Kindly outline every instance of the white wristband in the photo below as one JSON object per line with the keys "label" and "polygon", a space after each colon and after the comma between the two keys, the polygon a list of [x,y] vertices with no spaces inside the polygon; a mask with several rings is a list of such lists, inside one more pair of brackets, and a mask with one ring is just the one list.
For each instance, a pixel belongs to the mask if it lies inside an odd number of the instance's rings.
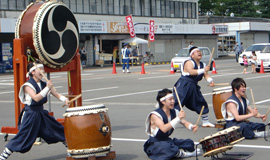
{"label": "white wristband", "polygon": [[64,96],[60,96],[59,100],[65,103],[65,101],[68,99]]}
{"label": "white wristband", "polygon": [[50,89],[46,86],[40,93],[41,96],[44,97],[45,97]]}
{"label": "white wristband", "polygon": [[193,124],[190,124],[188,127],[189,130],[192,130]]}
{"label": "white wristband", "polygon": [[211,83],[213,80],[210,76],[207,80],[208,83]]}
{"label": "white wristband", "polygon": [[203,69],[198,69],[197,71],[198,75],[202,74],[206,71]]}
{"label": "white wristband", "polygon": [[180,122],[181,122],[180,118],[178,116],[171,121],[170,122],[171,126],[175,129],[176,125]]}

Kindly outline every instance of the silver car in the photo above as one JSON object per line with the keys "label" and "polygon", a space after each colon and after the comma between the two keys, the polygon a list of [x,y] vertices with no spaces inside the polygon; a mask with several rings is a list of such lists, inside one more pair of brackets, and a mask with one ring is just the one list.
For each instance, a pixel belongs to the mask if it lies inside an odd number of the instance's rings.
{"label": "silver car", "polygon": [[[185,61],[189,59],[190,59],[189,50],[189,48],[184,48],[180,50],[178,54],[174,54],[177,56],[173,58],[172,58],[171,62],[173,62],[173,68],[175,72],[178,70],[181,72],[182,72],[182,68],[184,68],[182,66]],[[198,49],[200,49],[202,54],[202,58],[201,61],[206,64],[208,64],[211,57],[211,53],[208,47],[198,47]],[[212,67],[214,59],[212,57],[212,60],[210,66],[210,70],[212,70]]]}

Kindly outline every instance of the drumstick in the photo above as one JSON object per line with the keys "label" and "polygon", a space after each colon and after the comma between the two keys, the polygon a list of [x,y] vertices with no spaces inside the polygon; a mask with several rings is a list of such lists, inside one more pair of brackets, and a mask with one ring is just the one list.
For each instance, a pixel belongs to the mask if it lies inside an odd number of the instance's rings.
{"label": "drumstick", "polygon": [[[214,86],[218,86],[229,85],[229,83],[215,83]],[[208,84],[208,86],[209,86],[209,85]]]}
{"label": "drumstick", "polygon": [[[37,70],[39,71],[46,81],[47,83],[49,80],[47,78],[36,64],[37,63],[33,63]],[[56,91],[55,87],[53,85],[52,88]]]}
{"label": "drumstick", "polygon": [[252,89],[251,87],[250,90],[253,102],[254,108],[255,109],[256,109],[255,102]]}
{"label": "drumstick", "polygon": [[269,114],[270,110],[270,107],[265,115],[266,116]]}
{"label": "drumstick", "polygon": [[211,57],[209,61],[208,66],[210,66],[214,52],[214,50],[215,48],[212,49]]}
{"label": "drumstick", "polygon": [[[78,95],[69,101],[69,103],[70,103],[76,100],[82,96],[80,93],[79,95]],[[61,106],[64,107],[66,105]]]}
{"label": "drumstick", "polygon": [[203,105],[199,116],[196,123],[196,126],[198,126],[198,124],[204,109],[204,107]]}
{"label": "drumstick", "polygon": [[180,111],[181,110],[183,109],[181,103],[180,99],[179,98],[178,93],[175,87],[174,86],[175,93],[180,107]]}

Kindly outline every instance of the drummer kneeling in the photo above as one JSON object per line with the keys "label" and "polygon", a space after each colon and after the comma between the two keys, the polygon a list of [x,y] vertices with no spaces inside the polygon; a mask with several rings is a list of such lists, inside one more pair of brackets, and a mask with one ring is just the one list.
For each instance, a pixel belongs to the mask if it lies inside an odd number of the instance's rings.
{"label": "drummer kneeling", "polygon": [[[147,116],[146,123],[146,133],[151,137],[147,140],[144,145],[144,150],[150,159],[159,160],[196,156],[195,143],[190,139],[178,139],[176,138],[172,139],[169,137],[173,132],[177,124],[181,123],[184,126],[188,129],[193,131],[194,133],[198,130],[198,126],[192,124],[185,119],[185,113],[182,109],[180,112],[174,108],[174,98],[171,90],[167,89],[162,89],[164,90],[159,91],[157,97],[158,105],[158,109],[152,112]],[[197,149],[197,154],[200,155],[199,149]]]}
{"label": "drummer kneeling", "polygon": [[253,109],[250,105],[249,107],[249,102],[245,95],[246,89],[246,85],[245,81],[241,78],[235,78],[232,82],[231,84],[233,92],[231,97],[229,97],[227,101],[223,103],[221,109],[222,115],[226,121],[225,129],[234,126],[240,126],[240,130],[242,134],[246,139],[250,139],[255,138],[264,137],[265,128],[265,124],[263,123],[257,123],[246,121],[250,118],[253,117],[257,118],[261,118],[263,122],[267,119],[267,115],[261,115],[256,108]]}

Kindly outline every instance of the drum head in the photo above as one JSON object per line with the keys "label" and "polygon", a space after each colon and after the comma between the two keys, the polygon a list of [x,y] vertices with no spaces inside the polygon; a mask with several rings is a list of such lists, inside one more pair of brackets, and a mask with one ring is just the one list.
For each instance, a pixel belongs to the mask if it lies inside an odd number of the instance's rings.
{"label": "drum head", "polygon": [[[59,2],[39,2],[31,5],[24,11],[20,17],[16,26],[16,38],[22,38],[26,42],[25,47],[32,49],[34,53],[31,56],[38,58],[43,64],[49,67],[54,68],[60,68],[68,64],[73,58],[76,54],[78,48],[79,42],[79,32],[77,22],[73,14],[63,3]],[[28,27],[26,24],[32,24],[32,27]],[[32,34],[32,36],[27,39],[27,35]],[[31,14],[32,12],[36,12],[35,14]],[[27,21],[28,17],[30,20]],[[28,31],[32,33],[28,33]]]}
{"label": "drum head", "polygon": [[232,90],[231,86],[225,86],[227,87],[222,87],[213,89],[213,91],[214,93],[212,94],[218,94],[226,92],[231,92]]}

